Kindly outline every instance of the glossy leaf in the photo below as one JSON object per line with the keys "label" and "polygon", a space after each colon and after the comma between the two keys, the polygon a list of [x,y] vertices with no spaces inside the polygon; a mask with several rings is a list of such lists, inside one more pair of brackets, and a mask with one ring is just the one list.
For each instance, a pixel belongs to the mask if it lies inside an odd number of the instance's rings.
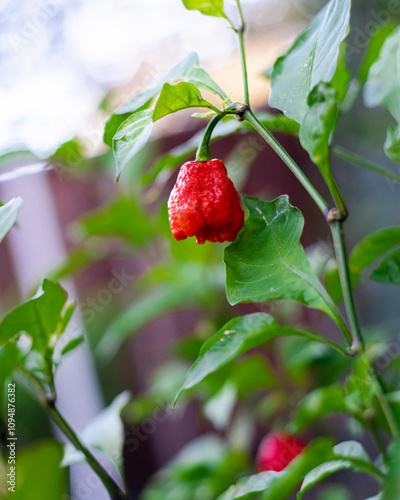
{"label": "glossy leaf", "polygon": [[79,336],[70,340],[63,348],[61,352],[61,353],[63,356],[67,354],[75,349],[83,343],[85,339],[84,338],[83,336]]}
{"label": "glossy leaf", "polygon": [[400,440],[398,436],[390,448],[389,457],[389,466],[387,476],[387,478],[384,483],[383,488],[382,500],[392,500],[400,498]]}
{"label": "glossy leaf", "polygon": [[239,233],[235,241],[226,248],[224,259],[227,270],[226,286],[228,302],[232,305],[243,302],[260,302],[279,299],[294,299],[309,307],[320,309],[340,323],[340,318],[330,298],[312,271],[300,242],[300,237],[305,223],[301,212],[290,204],[287,196],[282,196],[271,202],[264,202],[254,198],[243,197],[244,202],[250,213],[244,227]]}
{"label": "glossy leaf", "polygon": [[338,115],[338,110],[336,96],[336,91],[327,84],[321,83],[311,91],[308,100],[308,110],[301,125],[299,137],[301,144],[308,152],[312,161],[320,168],[322,174],[326,175],[330,172],[329,153],[329,140],[332,133],[336,126]]}
{"label": "glossy leaf", "polygon": [[81,234],[87,237],[92,236],[118,236],[123,238],[129,242],[139,246],[144,245],[153,234],[151,224],[147,216],[144,212],[137,204],[133,198],[128,197],[117,197],[103,207],[86,213],[77,223],[77,228]]}
{"label": "glossy leaf", "polygon": [[348,441],[336,445],[333,449],[334,459],[320,465],[308,473],[304,479],[301,489],[297,496],[297,500],[301,500],[304,494],[315,486],[319,482],[339,471],[344,469],[368,473],[380,479],[384,476],[379,469],[372,463],[362,445],[355,441]]}
{"label": "glossy leaf", "polygon": [[337,386],[327,386],[316,389],[304,397],[298,404],[292,417],[292,421],[289,428],[292,433],[299,433],[316,420],[334,413],[345,413],[349,411],[345,399],[345,388],[339,385]]}
{"label": "glossy leaf", "polygon": [[67,496],[67,482],[68,478],[67,471],[61,468],[60,464],[62,456],[62,447],[61,443],[51,440],[37,442],[34,444],[18,451],[17,466],[17,477],[15,493],[8,490],[4,500],[27,500],[50,499],[61,499]]}
{"label": "glossy leaf", "polygon": [[203,107],[211,109],[215,108],[211,103],[202,98],[200,91],[191,83],[181,82],[172,86],[167,82],[163,87],[154,109],[153,118],[154,122],[171,113],[174,113],[180,110],[196,107]]}
{"label": "glossy leaf", "polygon": [[331,0],[318,14],[309,27],[299,37],[287,53],[276,61],[271,75],[271,92],[269,102],[271,106],[279,109],[286,115],[301,124],[307,111],[307,98],[313,88],[321,82],[330,82],[335,73],[338,60],[341,43],[346,34],[350,12],[351,0]]}
{"label": "glossy leaf", "polygon": [[288,498],[308,472],[327,460],[332,457],[333,440],[330,438],[320,438],[312,443],[281,472],[265,472],[241,479],[237,484],[233,486],[217,499],[220,500],[249,500],[257,497],[263,500],[282,500]]}
{"label": "glossy leaf", "polygon": [[67,294],[63,288],[57,283],[45,279],[36,296],[14,309],[4,317],[0,324],[0,345],[16,336],[20,333],[24,332],[31,336],[33,340],[32,348],[42,352],[46,349],[53,334],[58,333],[58,329],[63,318],[63,314],[67,299]]}
{"label": "glossy leaf", "polygon": [[336,71],[332,79],[330,84],[332,88],[336,91],[337,100],[340,104],[344,101],[350,80],[351,80],[351,73],[347,66],[347,49],[348,49],[346,40],[344,40],[340,46],[338,62],[337,66]]}
{"label": "glossy leaf", "polygon": [[138,112],[133,114],[122,123],[114,137],[113,142],[113,151],[116,161],[116,167],[117,171],[116,176],[117,181],[124,166],[145,146],[150,136],[153,124],[153,109]]}
{"label": "glossy leaf", "polygon": [[174,83],[178,81],[185,81],[191,83],[200,89],[209,91],[218,94],[223,100],[227,97],[225,93],[199,64],[198,55],[193,52],[186,57],[167,72],[160,76],[141,92],[117,109],[108,121],[105,127],[104,140],[106,144],[111,145],[111,141],[122,122],[120,116],[122,115],[128,118],[129,114],[142,110],[150,105],[151,101],[160,93],[162,88],[165,83]]}
{"label": "glossy leaf", "polygon": [[4,205],[0,207],[0,243],[16,222],[18,215],[20,209],[22,205],[22,198],[14,198]]}
{"label": "glossy leaf", "polygon": [[370,278],[374,281],[383,284],[400,284],[400,250],[396,250],[385,257],[378,267],[371,273]]}
{"label": "glossy leaf", "polygon": [[180,390],[175,399],[175,402],[183,392],[197,385],[209,375],[216,372],[235,359],[241,354],[255,347],[263,344],[278,336],[299,336],[308,338],[325,343],[325,340],[316,335],[289,327],[279,325],[274,318],[267,314],[263,313],[255,313],[244,316],[235,318],[227,323],[203,345],[196,361],[192,366],[187,374]]}
{"label": "glossy leaf", "polygon": [[185,7],[189,10],[198,10],[205,15],[217,17],[221,17],[225,18],[224,9],[224,5],[223,0],[182,0]]}
{"label": "glossy leaf", "polygon": [[400,126],[390,126],[387,131],[387,137],[384,146],[384,151],[386,155],[390,159],[395,162],[400,163]]}
{"label": "glossy leaf", "polygon": [[370,69],[364,91],[364,99],[366,106],[371,107],[381,106],[386,108],[400,124],[400,76],[398,64],[400,53],[400,28],[397,28],[385,41],[381,49],[379,56]]}

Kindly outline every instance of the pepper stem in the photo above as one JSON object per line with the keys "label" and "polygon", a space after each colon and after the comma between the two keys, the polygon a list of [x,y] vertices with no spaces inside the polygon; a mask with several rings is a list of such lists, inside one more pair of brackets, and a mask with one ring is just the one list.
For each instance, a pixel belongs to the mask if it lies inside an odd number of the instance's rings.
{"label": "pepper stem", "polygon": [[223,118],[224,114],[220,114],[213,117],[210,121],[207,126],[202,140],[197,150],[196,155],[195,161],[200,162],[204,162],[212,160],[209,144],[214,129],[221,119]]}

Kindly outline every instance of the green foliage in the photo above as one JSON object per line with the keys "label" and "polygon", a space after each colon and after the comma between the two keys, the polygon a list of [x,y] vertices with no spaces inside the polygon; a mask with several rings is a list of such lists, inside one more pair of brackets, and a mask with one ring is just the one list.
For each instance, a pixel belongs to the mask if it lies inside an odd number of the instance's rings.
{"label": "green foliage", "polygon": [[199,10],[202,14],[210,16],[226,18],[224,11],[224,5],[223,0],[183,0],[184,6],[189,10]]}
{"label": "green foliage", "polygon": [[382,473],[370,460],[362,445],[355,441],[347,441],[334,446],[333,451],[333,460],[328,461],[317,467],[311,471],[306,475],[302,484],[301,489],[297,496],[297,500],[301,500],[305,492],[309,491],[318,483],[333,474],[344,469],[369,473],[375,475],[379,480],[383,477]]}
{"label": "green foliage", "polygon": [[384,483],[383,487],[382,500],[394,500],[399,498],[400,492],[400,441],[398,437],[397,438],[392,445],[390,451],[390,462],[389,469],[387,474],[387,478]]}
{"label": "green foliage", "polygon": [[373,270],[370,276],[372,280],[382,284],[400,284],[400,250],[396,250],[385,257],[377,268]]}
{"label": "green foliage", "polygon": [[20,209],[22,204],[22,198],[14,198],[6,204],[0,207],[0,243],[16,222],[18,215]]}
{"label": "green foliage", "polygon": [[153,231],[148,217],[143,210],[132,197],[119,196],[111,201],[103,207],[87,213],[78,221],[77,226],[80,233],[85,237],[98,236],[118,236],[135,245],[142,246],[147,242],[153,234]]}
{"label": "green foliage", "polygon": [[384,146],[384,152],[391,160],[395,162],[400,163],[400,126],[390,126],[387,131],[387,137]]}
{"label": "green foliage", "polygon": [[383,44],[378,58],[371,67],[369,72],[367,81],[364,90],[364,98],[365,104],[369,107],[381,106],[386,108],[400,124],[399,74],[398,73],[398,62],[400,46],[400,28],[396,28],[386,39]]}
{"label": "green foliage", "polygon": [[327,84],[321,83],[313,89],[309,95],[308,100],[308,104],[309,108],[305,115],[301,125],[299,137],[303,148],[309,152],[311,160],[320,168],[322,175],[326,176],[330,173],[329,150],[329,140],[332,133],[335,128],[338,117],[338,110],[336,98],[336,91]]}
{"label": "green foliage", "polygon": [[231,320],[203,345],[196,361],[189,371],[181,388],[175,399],[175,402],[183,392],[197,385],[209,375],[219,370],[241,354],[253,348],[269,341],[275,337],[285,335],[306,337],[325,342],[325,340],[315,335],[288,327],[281,327],[270,315],[263,313],[256,313],[241,317],[237,317]]}
{"label": "green foliage", "polygon": [[160,95],[158,99],[154,110],[153,117],[154,122],[171,113],[174,113],[180,110],[195,107],[203,107],[215,110],[216,108],[209,102],[202,98],[201,94],[197,88],[193,84],[185,82],[182,82],[175,85],[171,85],[168,83],[164,84]]}
{"label": "green foliage", "polygon": [[61,468],[60,464],[62,457],[62,445],[55,441],[49,440],[38,442],[28,448],[18,451],[17,466],[17,485],[14,492],[8,491],[3,500],[29,500],[48,499],[61,499],[66,495],[67,487],[67,471]]}
{"label": "green foliage", "polygon": [[301,124],[307,111],[307,103],[308,97],[313,88],[321,82],[330,82],[334,75],[338,61],[341,42],[345,36],[349,20],[351,0],[331,0],[315,18],[309,27],[299,37],[288,52],[277,60],[274,66],[271,77],[271,92],[269,101],[271,106],[280,109],[283,113]]}
{"label": "green foliage", "polygon": [[312,271],[300,242],[300,237],[305,223],[301,212],[290,204],[287,196],[282,196],[271,202],[263,202],[254,198],[244,197],[245,204],[249,211],[249,215],[243,228],[234,242],[226,248],[224,259],[227,270],[226,288],[228,301],[232,304],[243,302],[260,302],[279,299],[294,299],[309,307],[320,309],[326,313],[339,323],[338,313],[330,298]]}

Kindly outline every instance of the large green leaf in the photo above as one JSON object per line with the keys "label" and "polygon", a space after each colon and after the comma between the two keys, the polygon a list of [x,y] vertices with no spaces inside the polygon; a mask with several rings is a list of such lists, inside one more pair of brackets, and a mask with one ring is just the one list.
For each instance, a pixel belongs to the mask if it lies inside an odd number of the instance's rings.
{"label": "large green leaf", "polygon": [[4,317],[0,324],[0,344],[3,344],[16,336],[20,333],[25,332],[31,336],[33,340],[32,348],[42,352],[47,348],[51,337],[56,333],[59,327],[62,322],[63,314],[67,299],[67,294],[63,288],[57,283],[45,279],[36,296],[14,309]]}
{"label": "large green leaf", "polygon": [[300,237],[305,223],[301,212],[290,204],[287,196],[282,196],[271,202],[264,202],[254,198],[243,197],[245,204],[250,212],[244,227],[239,233],[235,241],[226,248],[224,258],[227,270],[226,287],[228,300],[232,305],[243,302],[260,302],[279,299],[294,299],[309,307],[317,308],[325,312],[343,327],[343,321],[329,296],[313,272],[300,243]]}
{"label": "large green leaf", "polygon": [[141,208],[137,204],[133,198],[123,196],[114,199],[105,206],[93,211],[86,213],[78,222],[77,226],[80,232],[85,236],[119,236],[137,245],[142,245],[147,242],[153,233],[151,225],[147,216]]}
{"label": "large green leaf", "polygon": [[0,243],[16,222],[18,214],[22,204],[22,198],[14,198],[6,204],[0,207]]}
{"label": "large green leaf", "polygon": [[249,500],[256,497],[262,500],[282,500],[288,498],[308,472],[332,457],[333,439],[329,438],[320,438],[312,443],[281,472],[265,472],[244,478],[218,498],[218,500]]}
{"label": "large green leaf", "polygon": [[174,83],[178,81],[185,81],[194,84],[197,88],[215,93],[224,99],[227,97],[225,93],[199,64],[198,55],[192,52],[175,66],[165,73],[161,75],[145,89],[116,110],[106,124],[105,128],[104,139],[106,144],[111,145],[111,141],[122,122],[119,116],[123,115],[126,119],[132,113],[141,110],[149,105],[154,97],[160,93],[162,88],[165,83]]}
{"label": "large green leaf", "polygon": [[396,120],[400,123],[400,75],[399,71],[400,45],[400,28],[398,27],[385,41],[380,52],[379,57],[370,69],[367,81],[364,90],[364,98],[365,104],[369,107],[383,106],[391,113]]}
{"label": "large green leaf", "polygon": [[297,406],[292,417],[292,421],[289,428],[291,432],[296,433],[300,432],[315,421],[315,420],[336,412],[343,413],[349,412],[345,399],[345,391],[343,386],[328,386],[316,389],[302,399]]}
{"label": "large green leaf", "polygon": [[327,477],[339,471],[344,469],[369,473],[380,479],[383,477],[382,472],[372,463],[362,445],[355,441],[347,441],[336,445],[333,449],[334,459],[320,465],[308,473],[304,479],[301,489],[297,496],[297,500],[301,500],[304,494],[315,486],[319,482],[323,480]]}
{"label": "large green leaf", "polygon": [[182,0],[185,7],[189,10],[199,10],[202,14],[210,16],[226,18],[224,11],[224,4],[223,0]]}
{"label": "large green leaf", "polygon": [[280,109],[283,113],[301,123],[307,110],[307,98],[312,89],[320,82],[330,82],[335,73],[339,55],[340,45],[345,36],[349,21],[351,0],[331,0],[319,13],[308,28],[302,33],[288,52],[277,60],[274,66],[271,77],[271,91],[269,103],[273,107]]}
{"label": "large green leaf", "polygon": [[15,492],[8,491],[4,500],[29,500],[50,499],[55,500],[67,498],[67,471],[61,468],[60,464],[62,456],[62,447],[61,443],[54,441],[49,440],[38,442],[31,446],[18,451],[17,456],[17,464],[16,485]]}
{"label": "large green leaf", "polygon": [[175,402],[183,392],[197,385],[209,375],[219,370],[243,353],[255,347],[265,343],[278,336],[299,336],[309,338],[316,341],[326,343],[326,340],[316,335],[289,327],[279,325],[274,318],[267,314],[263,313],[256,313],[234,318],[224,325],[220,330],[204,343],[196,361],[192,366],[187,374],[180,390],[175,398]]}
{"label": "large green leaf", "polygon": [[200,91],[192,84],[187,82],[180,82],[180,83],[173,85],[166,83],[163,87],[154,109],[153,118],[154,122],[171,113],[174,113],[180,110],[195,107],[203,107],[211,109],[216,109],[211,103],[202,98]]}
{"label": "large green leaf", "polygon": [[389,468],[386,481],[384,483],[383,489],[382,500],[397,500],[400,496],[400,439],[398,436],[397,438],[391,447],[390,452]]}
{"label": "large green leaf", "polygon": [[113,151],[116,161],[116,179],[118,179],[124,166],[145,146],[150,136],[153,124],[153,109],[148,110],[144,110],[133,114],[122,123],[114,137],[113,142]]}
{"label": "large green leaf", "polygon": [[380,264],[379,267],[372,271],[370,277],[373,281],[384,284],[400,284],[400,251],[399,249],[386,256]]}
{"label": "large green leaf", "polygon": [[299,136],[301,144],[308,152],[312,161],[319,167],[321,172],[324,177],[330,173],[329,150],[329,141],[331,134],[336,126],[338,115],[338,110],[335,90],[325,83],[321,83],[311,91],[308,100],[309,108],[305,115],[300,128],[300,132]]}

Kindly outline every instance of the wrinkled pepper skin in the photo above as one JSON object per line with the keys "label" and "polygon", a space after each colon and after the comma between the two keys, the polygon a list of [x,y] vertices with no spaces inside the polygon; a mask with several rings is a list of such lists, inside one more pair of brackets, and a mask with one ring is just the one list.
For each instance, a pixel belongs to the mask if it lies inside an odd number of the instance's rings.
{"label": "wrinkled pepper skin", "polygon": [[265,436],[259,447],[256,459],[256,468],[257,472],[272,471],[280,472],[295,458],[302,452],[307,445],[305,441],[297,437],[291,435],[283,431],[279,431],[275,432],[272,432]]}
{"label": "wrinkled pepper skin", "polygon": [[171,193],[168,204],[169,221],[173,237],[179,241],[196,235],[196,242],[203,245],[205,241],[214,242],[233,241],[244,224],[244,213],[241,207],[239,196],[232,182],[228,177],[226,168],[222,160],[215,159],[205,162],[187,162],[181,167],[177,181]]}

